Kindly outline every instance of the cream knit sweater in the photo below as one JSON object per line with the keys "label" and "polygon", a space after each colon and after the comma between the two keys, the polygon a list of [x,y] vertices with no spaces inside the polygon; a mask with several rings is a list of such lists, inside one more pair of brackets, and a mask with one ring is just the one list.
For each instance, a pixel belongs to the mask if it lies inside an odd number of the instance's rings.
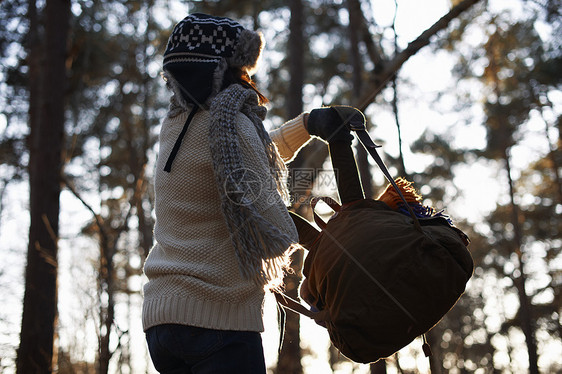
{"label": "cream knit sweater", "polygon": [[[208,139],[210,119],[208,111],[197,113],[190,124],[170,173],[164,171],[164,165],[187,117],[187,112],[172,118],[168,117],[163,121],[159,142],[159,153],[155,176],[155,204],[156,222],[154,232],[156,244],[151,250],[144,266],[144,271],[149,281],[144,287],[144,298],[142,319],[144,329],[161,324],[181,324],[221,330],[263,331],[262,315],[264,292],[250,280],[245,280],[240,274],[238,263],[221,209],[219,195],[215,180]],[[240,112],[237,117],[239,141],[245,163],[262,181],[270,179],[265,151],[252,122]],[[264,217],[297,240],[295,228],[273,183],[264,183],[256,203]],[[303,125],[303,114],[269,134],[284,160],[289,162],[310,137]]]}

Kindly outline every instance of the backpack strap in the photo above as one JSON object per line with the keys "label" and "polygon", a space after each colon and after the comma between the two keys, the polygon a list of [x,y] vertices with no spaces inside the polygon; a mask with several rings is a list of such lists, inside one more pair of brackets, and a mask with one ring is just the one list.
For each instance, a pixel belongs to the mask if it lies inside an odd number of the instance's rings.
{"label": "backpack strap", "polygon": [[327,310],[324,310],[316,312],[309,309],[297,301],[280,292],[272,291],[277,301],[278,312],[279,328],[280,333],[278,350],[280,353],[283,345],[285,329],[286,315],[284,309],[288,309],[299,314],[309,317],[321,326],[326,327],[325,321],[329,320],[329,314]]}
{"label": "backpack strap", "polygon": [[310,310],[305,306],[299,302],[282,293],[273,292],[278,304],[284,308],[288,309],[312,319],[317,323],[321,325],[325,322],[329,320],[329,314],[327,310],[315,311]]}
{"label": "backpack strap", "polygon": [[[329,142],[330,155],[337,183],[339,196],[343,205],[358,200],[364,199],[364,195],[354,154],[350,143],[346,142]],[[375,161],[386,178],[396,191],[400,197],[413,220],[414,226],[418,231],[423,233],[420,223],[412,208],[407,202],[383,161],[376,151],[379,146],[374,143],[367,132],[364,121],[355,121],[350,117],[344,118],[344,123],[350,130],[355,132],[360,142]]]}
{"label": "backpack strap", "polygon": [[293,311],[306,316],[314,320],[314,312],[308,309],[303,305],[299,302],[282,293],[274,292],[275,297],[277,301],[280,305]]}
{"label": "backpack strap", "polygon": [[305,247],[306,249],[310,249],[318,237],[321,232],[316,228],[307,220],[301,216],[294,212],[290,211],[289,210],[289,214],[293,221],[297,229],[298,234],[299,238],[299,243]]}
{"label": "backpack strap", "polygon": [[355,131],[359,140],[364,147],[367,151],[373,158],[379,167],[386,178],[396,191],[400,197],[411,216],[413,220],[415,228],[419,231],[423,233],[420,223],[411,206],[407,202],[399,188],[394,180],[380,156],[375,149],[379,147],[374,143],[368,134],[364,126],[362,128],[356,127],[351,127],[351,130]]}
{"label": "backpack strap", "polygon": [[354,201],[361,200],[365,198],[358,169],[351,144],[346,142],[330,142],[329,147],[330,157],[333,168],[338,190],[338,195],[343,205]]}
{"label": "backpack strap", "polygon": [[341,210],[341,206],[334,200],[332,198],[326,197],[316,197],[311,200],[311,206],[313,213],[315,223],[322,229],[320,230],[324,230],[327,224],[327,223],[322,220],[317,213],[316,214],[315,208],[317,204],[320,200],[327,204],[336,214]]}

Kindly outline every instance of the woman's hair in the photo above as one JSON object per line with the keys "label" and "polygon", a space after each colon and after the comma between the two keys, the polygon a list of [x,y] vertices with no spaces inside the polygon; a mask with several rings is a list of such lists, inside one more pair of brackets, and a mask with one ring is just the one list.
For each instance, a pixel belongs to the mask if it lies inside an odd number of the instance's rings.
{"label": "woman's hair", "polygon": [[259,104],[262,105],[267,104],[269,101],[257,88],[255,84],[250,77],[246,71],[239,68],[229,67],[225,72],[221,89],[222,90],[228,87],[232,84],[239,84],[246,88],[252,89],[257,95]]}

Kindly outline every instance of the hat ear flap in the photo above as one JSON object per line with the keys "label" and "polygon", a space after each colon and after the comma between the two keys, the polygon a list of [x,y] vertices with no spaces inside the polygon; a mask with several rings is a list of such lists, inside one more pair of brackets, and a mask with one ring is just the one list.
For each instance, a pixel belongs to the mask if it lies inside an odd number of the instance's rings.
{"label": "hat ear flap", "polygon": [[297,229],[298,234],[299,238],[299,243],[306,248],[310,248],[320,233],[320,231],[314,227],[311,223],[301,216],[295,213],[290,211],[290,215]]}
{"label": "hat ear flap", "polygon": [[256,32],[245,29],[241,31],[235,50],[234,55],[228,59],[229,65],[240,68],[245,68],[251,76],[257,69],[257,65],[264,45],[264,41],[261,33]]}
{"label": "hat ear flap", "polygon": [[172,62],[169,63],[164,67],[166,75],[170,80],[171,86],[175,94],[181,97],[180,105],[187,109],[186,104],[194,104],[200,107],[204,107],[209,97],[213,94],[215,74],[220,61],[218,60],[214,62]]}

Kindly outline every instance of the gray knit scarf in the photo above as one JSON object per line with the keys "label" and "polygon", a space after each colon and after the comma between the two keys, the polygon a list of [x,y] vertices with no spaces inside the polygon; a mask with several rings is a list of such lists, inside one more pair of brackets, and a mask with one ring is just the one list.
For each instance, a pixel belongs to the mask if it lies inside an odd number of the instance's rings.
{"label": "gray knit scarf", "polygon": [[269,172],[275,183],[280,196],[286,201],[288,194],[283,178],[286,172],[286,167],[278,153],[262,122],[267,111],[265,107],[259,105],[256,93],[238,84],[233,84],[213,98],[210,105],[211,125],[210,123],[209,138],[215,175],[221,199],[221,206],[238,260],[239,267],[243,276],[254,281],[260,286],[269,285],[280,280],[289,262],[289,255],[296,247],[293,239],[263,217],[252,202],[252,190],[256,181],[252,176],[256,174],[245,167],[237,134],[236,116],[239,111],[245,114],[254,125],[266,151],[269,165]]}

